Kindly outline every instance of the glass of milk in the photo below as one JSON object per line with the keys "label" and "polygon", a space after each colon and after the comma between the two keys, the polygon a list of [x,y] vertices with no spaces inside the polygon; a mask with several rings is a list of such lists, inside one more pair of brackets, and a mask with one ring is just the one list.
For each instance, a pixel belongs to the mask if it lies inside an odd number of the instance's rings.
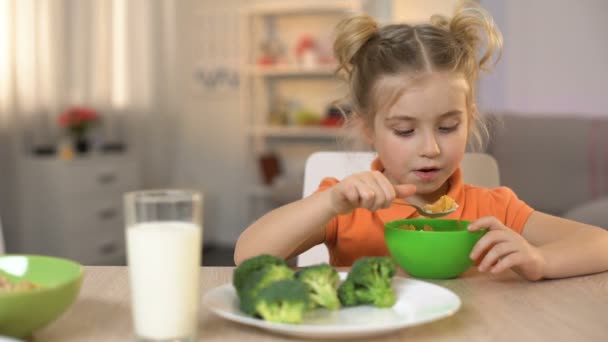
{"label": "glass of milk", "polygon": [[127,249],[133,321],[136,341],[193,341],[197,339],[199,305],[202,244],[202,197],[199,192],[187,190],[150,190],[127,193],[124,197]]}

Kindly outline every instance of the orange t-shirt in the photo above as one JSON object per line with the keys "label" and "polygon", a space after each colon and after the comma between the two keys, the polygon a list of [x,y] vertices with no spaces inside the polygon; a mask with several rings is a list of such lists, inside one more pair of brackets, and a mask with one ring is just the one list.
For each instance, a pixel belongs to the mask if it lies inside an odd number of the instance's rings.
{"label": "orange t-shirt", "polygon": [[[420,217],[413,208],[395,204],[390,207],[373,212],[367,209],[358,208],[348,214],[336,216],[326,225],[325,243],[328,248],[330,256],[330,264],[334,266],[351,266],[357,258],[364,256],[384,256],[389,254],[384,238],[384,223],[399,219]],[[473,221],[484,216],[495,216],[504,224],[520,234],[529,216],[534,210],[516,196],[512,190],[506,187],[500,187],[492,189],[464,184],[460,168],[449,178],[450,188],[448,193],[458,204],[460,208],[445,217],[452,219],[460,219]],[[340,181],[335,178],[324,178],[317,191],[323,191],[333,186]],[[372,170],[385,170],[378,158],[372,164]]]}

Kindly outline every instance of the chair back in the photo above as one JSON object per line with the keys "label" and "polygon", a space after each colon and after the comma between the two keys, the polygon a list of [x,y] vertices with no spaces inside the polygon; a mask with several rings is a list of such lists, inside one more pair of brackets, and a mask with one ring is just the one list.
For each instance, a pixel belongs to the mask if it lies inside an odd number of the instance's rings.
{"label": "chair back", "polygon": [[500,175],[497,162],[492,155],[484,153],[466,153],[461,163],[463,178],[463,183],[490,188],[495,188],[500,186]]}

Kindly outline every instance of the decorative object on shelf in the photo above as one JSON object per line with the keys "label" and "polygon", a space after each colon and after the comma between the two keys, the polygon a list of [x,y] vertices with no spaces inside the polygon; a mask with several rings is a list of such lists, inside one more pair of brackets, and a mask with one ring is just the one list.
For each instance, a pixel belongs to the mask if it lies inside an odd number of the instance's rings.
{"label": "decorative object on shelf", "polygon": [[59,116],[58,121],[60,126],[65,129],[66,132],[72,140],[74,150],[78,153],[83,154],[88,152],[90,148],[90,142],[87,135],[89,131],[99,120],[99,115],[94,109],[87,107],[79,106],[75,106],[69,108]]}
{"label": "decorative object on shelf", "polygon": [[270,125],[287,125],[289,122],[289,106],[288,101],[280,97],[277,101],[273,102],[269,116],[268,121]]}
{"label": "decorative object on shelf", "polygon": [[321,114],[308,108],[295,99],[279,99],[274,105],[273,111],[269,117],[269,124],[281,124],[291,126],[308,126],[317,125],[321,122],[322,118]]}
{"label": "decorative object on shelf", "polygon": [[344,104],[334,105],[333,104],[328,107],[325,118],[321,121],[321,125],[328,127],[337,127],[342,126],[344,122],[345,116],[347,116],[351,113],[351,109],[348,104]]}
{"label": "decorative object on shelf", "polygon": [[263,153],[259,158],[260,165],[262,173],[263,179],[264,184],[268,185],[272,184],[274,180],[277,176],[281,174],[281,167],[278,155],[272,152]]}
{"label": "decorative object on shelf", "polygon": [[325,117],[321,123],[321,125],[328,127],[337,127],[342,125],[344,121],[343,115],[337,107],[333,106],[331,106],[328,110]]}
{"label": "decorative object on shelf", "polygon": [[64,160],[71,160],[75,158],[74,151],[73,142],[68,138],[67,137],[60,140],[59,145],[59,157]]}
{"label": "decorative object on shelf", "polygon": [[102,144],[101,149],[104,153],[124,153],[126,149],[126,145],[124,143],[120,142],[106,142]]}
{"label": "decorative object on shelf", "polygon": [[267,66],[285,63],[285,48],[283,43],[279,40],[275,38],[271,38],[262,42],[260,47],[261,51],[261,54],[257,61],[258,65],[263,66]]}
{"label": "decorative object on shelf", "polygon": [[45,144],[41,145],[38,145],[33,148],[33,151],[34,155],[39,156],[51,156],[55,155],[56,151],[55,146]]}
{"label": "decorative object on shelf", "polygon": [[294,113],[294,120],[296,125],[303,126],[318,125],[321,121],[321,115],[314,111],[304,108],[302,108]]}
{"label": "decorative object on shelf", "polygon": [[295,48],[295,53],[297,61],[303,68],[310,69],[314,68],[318,66],[318,54],[315,40],[309,35],[304,35],[299,38]]}

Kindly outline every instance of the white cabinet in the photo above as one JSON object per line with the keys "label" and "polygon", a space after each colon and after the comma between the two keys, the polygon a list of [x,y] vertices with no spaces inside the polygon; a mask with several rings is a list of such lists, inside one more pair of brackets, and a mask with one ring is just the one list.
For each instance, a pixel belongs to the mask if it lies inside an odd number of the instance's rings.
{"label": "white cabinet", "polygon": [[115,264],[125,263],[125,250],[122,201],[122,193],[139,189],[138,167],[133,157],[125,155],[108,157],[93,156],[67,161],[58,159],[30,158],[20,161],[19,167],[20,173],[19,226],[17,232],[17,250],[22,253],[51,255],[73,259],[86,265]]}

